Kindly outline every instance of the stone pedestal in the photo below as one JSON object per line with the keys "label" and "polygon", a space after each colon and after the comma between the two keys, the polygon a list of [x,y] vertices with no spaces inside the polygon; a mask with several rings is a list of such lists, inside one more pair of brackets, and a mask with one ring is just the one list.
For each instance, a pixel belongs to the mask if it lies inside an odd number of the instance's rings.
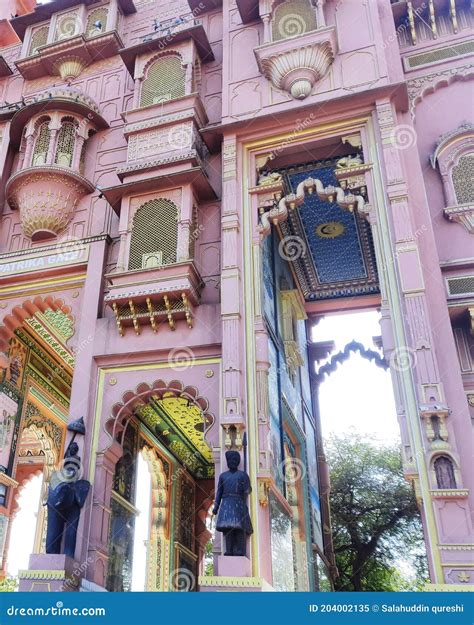
{"label": "stone pedestal", "polygon": [[260,577],[253,577],[251,563],[250,559],[244,556],[219,556],[217,560],[217,569],[218,575],[212,576],[201,576],[198,580],[199,591],[203,592],[222,591],[242,591],[251,592],[272,591],[273,589],[269,583],[264,579]]}
{"label": "stone pedestal", "polygon": [[251,577],[251,560],[245,556],[219,556],[218,558],[217,567],[218,575],[228,577]]}
{"label": "stone pedestal", "polygon": [[30,554],[29,569],[19,571],[19,591],[28,592],[69,592],[78,591],[80,584],[80,572],[73,559],[63,554]]}

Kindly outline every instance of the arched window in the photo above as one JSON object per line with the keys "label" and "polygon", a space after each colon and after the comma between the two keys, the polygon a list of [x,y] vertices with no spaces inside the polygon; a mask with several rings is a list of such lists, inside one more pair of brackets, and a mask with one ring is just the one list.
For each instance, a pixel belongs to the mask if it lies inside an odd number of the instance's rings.
{"label": "arched window", "polygon": [[459,160],[458,164],[453,167],[452,172],[452,181],[456,197],[458,204],[466,204],[474,201],[474,152],[470,152],[462,156]]}
{"label": "arched window", "polygon": [[36,53],[38,48],[46,44],[48,38],[49,26],[45,25],[37,29],[33,32],[31,37],[29,46],[28,55],[32,55]]}
{"label": "arched window", "polygon": [[107,7],[101,7],[90,12],[87,18],[86,28],[85,33],[86,37],[93,37],[101,34],[105,32],[106,30],[108,11]]}
{"label": "arched window", "polygon": [[177,258],[177,249],[178,213],[176,205],[168,199],[158,198],[144,203],[137,211],[133,220],[128,268],[132,270],[175,263]]}
{"label": "arched window", "polygon": [[314,9],[308,0],[287,0],[277,6],[273,14],[272,27],[272,40],[276,41],[304,34],[317,29],[317,23]]}
{"label": "arched window", "polygon": [[35,166],[42,165],[46,163],[48,153],[50,144],[51,132],[49,128],[50,119],[45,119],[44,121],[40,122],[36,129],[36,136],[32,160],[32,165]]}
{"label": "arched window", "polygon": [[439,489],[456,489],[456,482],[453,463],[451,459],[446,456],[441,456],[436,458],[434,462],[434,468],[436,477],[437,485]]}
{"label": "arched window", "polygon": [[73,159],[75,143],[77,123],[71,118],[64,118],[58,134],[55,157],[55,163],[61,166],[71,167]]}
{"label": "arched window", "polygon": [[185,71],[181,63],[180,57],[176,55],[168,55],[160,58],[153,62],[149,68],[146,77],[143,82],[141,93],[140,104],[142,107],[164,102],[185,96]]}

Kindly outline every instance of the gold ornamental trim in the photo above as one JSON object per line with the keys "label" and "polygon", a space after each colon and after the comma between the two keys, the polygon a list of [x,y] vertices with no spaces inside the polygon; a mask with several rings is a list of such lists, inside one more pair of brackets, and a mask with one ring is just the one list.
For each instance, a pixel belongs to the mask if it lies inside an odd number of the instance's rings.
{"label": "gold ornamental trim", "polygon": [[35,570],[31,570],[21,570],[17,573],[20,579],[29,579],[38,580],[42,579],[47,580],[68,580],[76,582],[76,578],[72,575],[68,573],[64,569],[56,570],[47,570],[41,569]]}

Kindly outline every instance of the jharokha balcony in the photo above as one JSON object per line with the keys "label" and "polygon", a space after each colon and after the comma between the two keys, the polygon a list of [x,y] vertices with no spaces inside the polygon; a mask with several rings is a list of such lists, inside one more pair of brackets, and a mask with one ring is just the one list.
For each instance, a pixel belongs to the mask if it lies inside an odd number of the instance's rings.
{"label": "jharokha balcony", "polygon": [[[325,76],[333,62],[337,51],[337,40],[335,28],[326,26],[322,3],[318,2],[316,8],[310,2],[299,5],[299,13],[288,12],[287,3],[279,4],[272,13],[263,13],[261,17],[264,24],[264,44],[254,49],[255,54],[260,71],[275,87],[290,94],[292,98],[301,100],[309,96],[317,83]],[[255,5],[247,0],[238,0],[237,4],[244,23],[256,18]]]}
{"label": "jharokha balcony", "polygon": [[13,210],[19,210],[21,223],[24,234],[36,242],[51,239],[65,230],[73,218],[77,206],[83,196],[94,191],[95,185],[83,175],[88,141],[99,129],[108,126],[93,100],[78,90],[67,86],[45,92],[28,101],[24,101],[2,111],[0,117],[11,118],[11,146],[18,150],[11,177],[7,181],[5,192],[8,203]]}
{"label": "jharokha balcony", "polygon": [[150,325],[155,333],[161,324],[165,322],[172,330],[176,330],[176,321],[185,320],[189,328],[193,328],[193,310],[199,304],[200,294],[203,287],[203,281],[192,260],[188,260],[168,265],[153,265],[161,260],[150,254],[146,268],[130,271],[118,271],[105,276],[110,285],[108,294],[104,298],[105,303],[111,307],[114,313],[119,334],[124,337],[127,327],[132,327],[138,336],[143,325]]}
{"label": "jharokha balcony", "polygon": [[117,31],[118,23],[118,6],[125,15],[136,11],[132,0],[118,0],[118,3],[111,3],[107,6],[89,7],[90,1],[78,6],[71,2],[62,3],[70,6],[70,10],[59,14],[53,3],[38,5],[34,11],[12,19],[10,24],[23,42],[20,58],[15,64],[26,81],[48,75],[60,76],[62,80],[69,81],[77,78],[86,67],[95,61],[116,55],[119,49],[124,46]]}

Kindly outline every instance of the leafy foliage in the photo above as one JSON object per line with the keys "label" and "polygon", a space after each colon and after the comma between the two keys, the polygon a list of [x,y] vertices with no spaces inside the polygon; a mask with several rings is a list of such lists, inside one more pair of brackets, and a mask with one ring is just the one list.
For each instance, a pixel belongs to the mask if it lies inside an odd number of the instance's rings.
{"label": "leafy foliage", "polygon": [[325,444],[331,470],[331,513],[336,561],[340,576],[335,581],[335,589],[342,591],[388,591],[415,590],[424,583],[427,575],[421,522],[415,497],[412,488],[403,475],[400,449],[396,446],[387,446],[352,432],[344,437],[333,437]]}
{"label": "leafy foliage", "polygon": [[18,579],[15,577],[6,577],[2,579],[0,579],[0,592],[13,592],[17,590],[18,586]]}

